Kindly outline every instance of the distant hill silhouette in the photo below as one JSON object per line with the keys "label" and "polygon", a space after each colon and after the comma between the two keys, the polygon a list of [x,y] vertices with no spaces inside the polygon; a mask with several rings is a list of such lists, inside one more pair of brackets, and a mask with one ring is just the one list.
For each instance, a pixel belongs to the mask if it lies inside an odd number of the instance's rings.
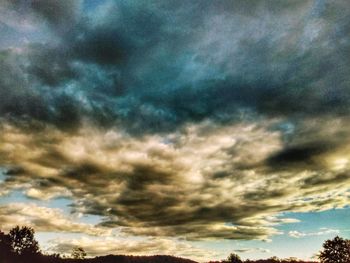
{"label": "distant hill silhouette", "polygon": [[[52,256],[48,255],[37,255],[36,257],[22,258],[20,257],[8,259],[3,262],[0,257],[0,263],[26,263],[30,262],[41,263],[199,263],[188,259],[165,255],[145,256],[114,255],[100,256],[93,258],[80,259],[64,258],[56,258]],[[317,263],[317,262],[293,260],[282,260],[276,261],[272,259],[265,259],[261,260],[247,260],[242,263]],[[213,263],[226,263],[226,261],[210,261]]]}
{"label": "distant hill silhouette", "polygon": [[[93,258],[85,259],[84,262],[87,263],[151,263],[149,262],[156,263],[197,263],[197,262],[187,259],[176,257],[164,255],[146,256],[138,256],[116,255],[108,255],[106,256],[101,256]],[[64,262],[77,262],[77,260],[74,260],[70,261],[64,260]],[[78,261],[81,262],[83,261]]]}
{"label": "distant hill silhouette", "polygon": [[80,259],[64,258],[58,258],[48,255],[35,255],[37,256],[24,257],[11,257],[4,260],[0,258],[0,263],[26,263],[30,262],[41,263],[198,263],[198,262],[187,259],[176,257],[164,255],[146,256],[139,256],[117,255],[113,255],[101,256],[93,258]]}

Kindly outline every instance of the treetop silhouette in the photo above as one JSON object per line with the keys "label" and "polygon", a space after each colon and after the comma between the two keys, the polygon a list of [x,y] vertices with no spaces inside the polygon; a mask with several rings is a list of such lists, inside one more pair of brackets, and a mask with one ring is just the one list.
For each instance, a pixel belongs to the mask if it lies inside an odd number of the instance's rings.
{"label": "treetop silhouette", "polygon": [[9,237],[12,249],[16,254],[23,255],[34,254],[38,254],[40,250],[39,247],[38,242],[35,240],[34,235],[34,229],[26,226],[21,227],[17,226],[15,228],[11,229],[9,233]]}
{"label": "treetop silhouette", "polygon": [[349,263],[350,261],[350,240],[341,238],[342,237],[336,236],[334,239],[330,240],[326,240],[323,244],[323,250],[319,253],[319,258],[322,263]]}

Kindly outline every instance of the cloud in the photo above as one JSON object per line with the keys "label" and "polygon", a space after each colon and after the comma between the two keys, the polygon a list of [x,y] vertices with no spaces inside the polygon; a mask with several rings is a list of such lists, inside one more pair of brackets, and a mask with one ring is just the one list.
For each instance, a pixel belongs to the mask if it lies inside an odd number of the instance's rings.
{"label": "cloud", "polygon": [[174,225],[176,226],[146,227],[138,227],[136,228],[132,227],[128,227],[122,230],[126,233],[133,235],[156,236],[170,236],[174,237],[178,236],[185,237],[188,241],[211,240],[221,240],[225,239],[240,240],[255,240],[270,241],[269,237],[283,233],[271,227],[257,226],[256,227],[250,226],[232,226],[225,224],[203,223],[202,225],[194,223],[186,223],[188,224]]}
{"label": "cloud", "polygon": [[37,14],[43,18],[52,26],[61,30],[66,29],[73,26],[78,18],[81,4],[82,0],[74,1],[70,1],[66,0],[60,1],[51,0],[47,1],[41,0],[36,0],[34,1],[29,1],[28,8],[32,10],[36,14]]}
{"label": "cloud", "polygon": [[[129,2],[107,3],[108,8],[100,7],[98,13],[81,13],[82,4],[78,1],[33,1],[23,7],[24,1],[6,2],[1,8],[8,11],[15,8],[17,16],[20,8],[25,8],[31,16],[44,21],[50,26],[46,35],[52,36],[44,43],[22,47],[23,51],[10,66],[6,63],[2,66],[7,69],[2,72],[14,72],[8,82],[1,85],[9,97],[6,104],[12,104],[2,111],[2,115],[14,115],[18,118],[29,117],[54,124],[61,129],[68,123],[80,125],[82,119],[90,119],[97,123],[111,126],[122,123],[132,133],[170,131],[182,124],[210,119],[220,122],[239,121],[248,117],[275,116],[297,119],[328,114],[340,117],[349,112],[347,90],[349,66],[344,58],[349,53],[348,24],[344,11],[345,1],[326,3],[308,1],[276,5],[254,2],[247,4],[237,1],[186,3],[178,0],[175,5],[171,1],[148,3]],[[13,86],[22,88],[11,90]]]}
{"label": "cloud", "polygon": [[243,248],[239,249],[235,249],[234,251],[238,253],[252,253],[256,252],[265,253],[270,253],[270,250],[262,248]]}
{"label": "cloud", "polygon": [[320,231],[316,232],[305,232],[293,231],[289,231],[288,234],[289,236],[295,238],[299,238],[313,236],[327,235],[332,234],[337,234],[341,231],[335,229],[321,228]]}
{"label": "cloud", "polygon": [[111,233],[109,229],[107,229],[89,224],[76,222],[73,217],[65,216],[62,210],[55,208],[50,208],[37,205],[33,203],[18,203],[12,202],[11,204],[1,205],[0,219],[1,225],[3,230],[9,230],[14,227],[14,224],[26,225],[32,227],[39,232],[57,232],[80,233],[96,236],[110,235]]}
{"label": "cloud", "polygon": [[17,18],[17,21],[13,20],[7,16],[4,20],[5,22],[9,21],[11,26],[15,27],[15,28],[26,22],[30,25],[30,28],[40,27],[40,22],[45,22],[57,32],[57,30],[61,31],[66,30],[74,25],[77,20],[79,16],[79,11],[82,1],[78,0],[73,2],[64,0],[60,1],[51,0],[47,1],[41,0],[32,0],[28,1],[18,0],[12,1],[8,0],[4,0],[1,5],[0,10],[5,14],[12,14],[12,18],[13,17]]}
{"label": "cloud", "polygon": [[215,252],[205,249],[205,250],[186,243],[170,239],[161,239],[159,238],[155,239],[151,238],[141,239],[135,239],[105,238],[102,239],[98,238],[91,238],[83,237],[79,239],[67,239],[59,238],[48,241],[50,247],[49,251],[56,253],[65,254],[77,246],[82,247],[87,252],[88,256],[100,256],[109,254],[112,250],[114,255],[122,254],[131,255],[170,255],[188,257],[201,260],[204,258],[212,258],[216,256]]}
{"label": "cloud", "polygon": [[25,130],[9,123],[2,126],[1,139],[1,148],[2,164],[6,169],[6,177],[2,187],[9,192],[16,190],[23,191],[28,197],[45,200],[62,196],[71,198],[73,203],[72,209],[76,212],[101,216],[105,219],[99,224],[106,228],[119,228],[124,234],[133,235],[171,237],[178,236],[191,240],[214,239],[268,240],[271,235],[282,234],[275,227],[280,224],[298,222],[292,218],[285,218],[278,215],[283,212],[300,212],[317,211],[344,207],[348,202],[348,187],[347,164],[339,168],[338,153],[344,160],[347,144],[337,148],[336,151],[323,152],[316,156],[320,161],[304,166],[308,169],[274,169],[267,160],[284,150],[283,135],[282,131],[270,129],[282,121],[277,119],[262,122],[242,123],[222,126],[214,122],[207,121],[199,124],[192,124],[166,135],[145,135],[141,137],[134,137],[122,130],[98,129],[88,123],[78,131],[67,132],[58,130],[51,126],[41,126],[36,130]]}
{"label": "cloud", "polygon": [[60,197],[70,197],[71,195],[71,193],[65,188],[57,186],[54,186],[49,188],[49,191],[42,191],[39,189],[33,188],[29,188],[25,193],[26,196],[30,198],[41,200],[48,200]]}
{"label": "cloud", "polygon": [[[249,239],[260,238],[264,239],[272,233],[278,233],[274,229],[263,227],[225,226],[224,222],[232,220],[237,221],[248,216],[236,205],[227,205],[221,202],[232,197],[223,195],[219,199],[211,200],[213,194],[218,194],[222,183],[228,182],[227,187],[241,189],[241,185],[233,186],[229,178],[236,175],[225,172],[218,177],[217,168],[226,165],[228,170],[240,165],[240,160],[247,159],[247,165],[253,166],[263,161],[265,154],[278,148],[278,133],[271,134],[271,142],[275,142],[276,146],[270,145],[270,150],[266,148],[252,152],[248,145],[248,134],[240,134],[241,128],[258,137],[269,134],[262,128],[251,126],[232,126],[220,131],[215,125],[206,122],[200,126],[189,126],[184,133],[175,133],[166,138],[155,135],[138,140],[126,134],[113,131],[102,132],[98,130],[84,129],[75,135],[52,130],[48,128],[31,135],[23,134],[21,130],[10,125],[5,125],[2,134],[3,164],[8,166],[7,175],[4,185],[10,189],[22,188],[29,197],[43,199],[58,196],[71,196],[76,202],[75,209],[81,212],[102,215],[110,218],[102,224],[107,226],[120,225],[126,227],[125,231],[132,232],[149,232],[145,226],[160,227],[158,233],[154,230],[152,235],[176,235],[176,233],[186,236],[189,228],[197,230],[187,236],[193,239],[215,237]],[[13,162],[22,164],[20,169],[10,168]],[[246,152],[241,156],[235,151],[235,146]],[[230,160],[236,155],[237,160],[233,163],[229,162],[225,165],[225,159]],[[214,146],[207,148],[207,142]],[[202,163],[203,158],[207,159],[207,163]],[[257,139],[254,144],[261,144]],[[157,203],[149,202],[158,199]],[[52,145],[52,141],[60,142]],[[226,208],[228,213],[222,213]],[[192,196],[187,194],[193,192]],[[207,224],[213,222],[212,226]],[[231,136],[235,133],[236,137]]]}
{"label": "cloud", "polygon": [[282,166],[287,164],[288,165],[289,163],[294,164],[302,163],[304,165],[310,162],[312,158],[326,151],[327,149],[326,145],[322,144],[322,142],[316,142],[315,145],[304,145],[293,148],[286,148],[269,159],[269,163],[272,165],[280,165]]}

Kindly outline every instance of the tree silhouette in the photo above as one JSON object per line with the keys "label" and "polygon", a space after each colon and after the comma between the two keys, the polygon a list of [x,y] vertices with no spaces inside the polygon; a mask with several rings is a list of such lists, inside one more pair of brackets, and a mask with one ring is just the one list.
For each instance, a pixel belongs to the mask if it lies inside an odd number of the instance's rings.
{"label": "tree silhouette", "polygon": [[72,255],[71,253],[72,258],[77,259],[84,259],[86,256],[87,255],[83,248],[79,247],[74,247],[72,250]]}
{"label": "tree silhouette", "polygon": [[0,232],[0,262],[9,262],[9,258],[10,258],[12,254],[11,251],[12,249],[10,240],[9,236],[4,233],[1,230]]}
{"label": "tree silhouette", "polygon": [[231,253],[228,257],[226,261],[224,262],[231,263],[242,263],[242,261],[240,257],[236,254],[235,253]]}
{"label": "tree silhouette", "polygon": [[323,245],[323,250],[319,253],[319,258],[322,263],[349,263],[350,261],[350,240],[344,239],[338,236],[337,235],[334,239],[330,240],[326,240]]}
{"label": "tree silhouette", "polygon": [[274,257],[271,257],[267,260],[270,260],[272,262],[280,262],[281,260],[276,256],[272,256]]}
{"label": "tree silhouette", "polygon": [[12,249],[16,254],[21,255],[29,255],[38,254],[39,252],[39,247],[38,243],[34,238],[34,229],[26,226],[21,227],[21,228],[18,226],[12,229],[11,229],[8,235],[10,240],[10,242]]}

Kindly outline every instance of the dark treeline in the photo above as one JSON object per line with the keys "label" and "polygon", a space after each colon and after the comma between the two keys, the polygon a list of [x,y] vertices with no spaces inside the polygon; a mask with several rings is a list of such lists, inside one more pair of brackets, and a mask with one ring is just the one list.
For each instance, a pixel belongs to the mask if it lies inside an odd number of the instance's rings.
{"label": "dark treeline", "polygon": [[218,261],[211,261],[208,263],[316,263],[316,261],[303,261],[296,258],[292,258],[282,259],[275,257],[271,257],[267,259],[251,260],[248,259],[243,261],[243,260],[239,259],[241,258],[236,254],[233,253],[229,255],[229,256],[226,260]]}
{"label": "dark treeline", "polygon": [[83,248],[77,247],[73,249],[70,257],[63,257],[58,254],[43,254],[40,249],[38,243],[34,237],[34,229],[26,226],[22,227],[18,226],[10,230],[8,234],[0,231],[0,263],[78,263],[136,263],[196,263],[195,261],[171,256],[158,255],[152,256],[136,256],[114,255],[101,256],[93,258],[85,258],[86,254]]}
{"label": "dark treeline", "polygon": [[[64,256],[57,254],[46,254],[42,253],[37,242],[34,237],[34,229],[25,226],[21,227],[17,226],[11,230],[6,234],[0,230],[0,263],[78,263],[154,263],[197,263],[191,260],[177,257],[160,255],[152,256],[137,256],[115,255],[100,256],[92,258],[85,258],[87,255],[83,248],[79,247],[74,247],[70,257]],[[317,256],[321,263],[350,263],[350,241],[337,236],[333,239],[324,241],[323,248]],[[208,263],[316,263],[309,261],[302,261],[295,258],[284,259],[280,259],[276,257],[272,257],[268,259],[258,260],[247,260],[243,261],[237,254],[231,253],[227,259],[220,261],[211,261]]]}

